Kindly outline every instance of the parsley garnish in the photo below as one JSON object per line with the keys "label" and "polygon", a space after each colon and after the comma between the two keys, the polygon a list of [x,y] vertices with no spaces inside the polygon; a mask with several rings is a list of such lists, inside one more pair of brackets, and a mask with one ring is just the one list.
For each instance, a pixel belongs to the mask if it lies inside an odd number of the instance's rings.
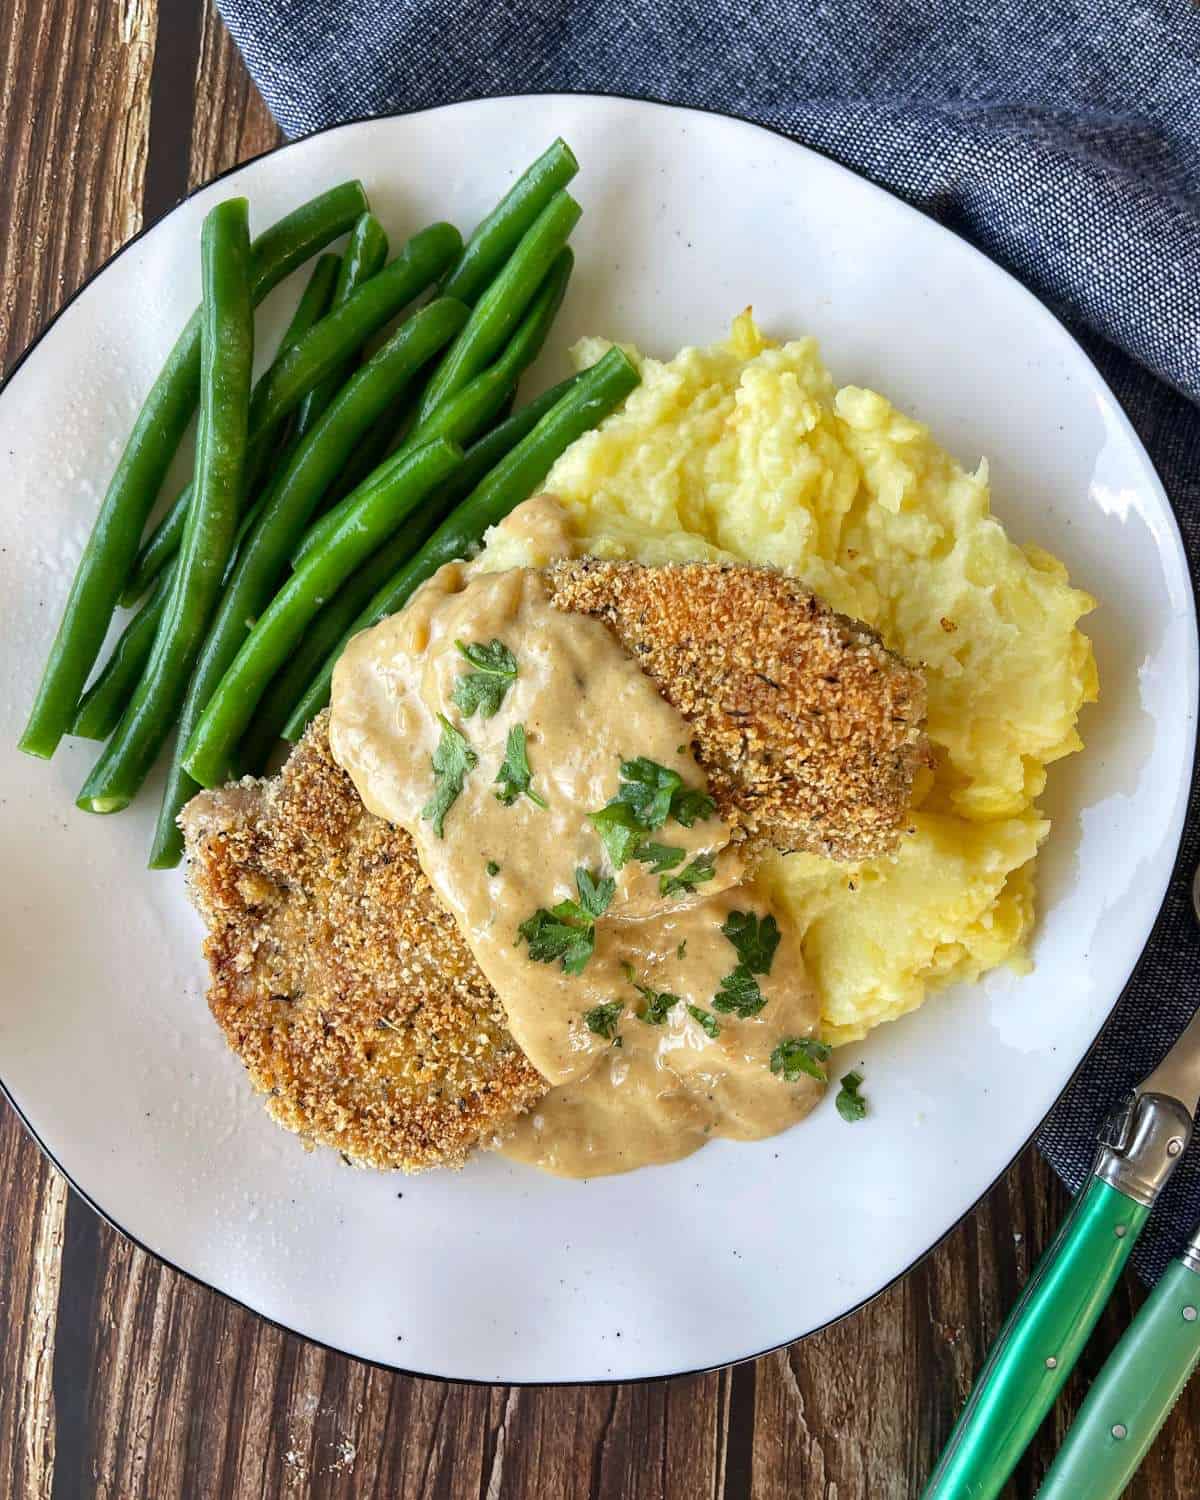
{"label": "parsley garnish", "polygon": [[682,960],[685,956],[687,948],[687,940],[685,939],[679,943],[676,952],[677,959]]}
{"label": "parsley garnish", "polygon": [[714,856],[708,852],[699,856],[676,875],[663,875],[660,881],[660,895],[667,896],[692,890],[700,883],[713,879],[715,872]]}
{"label": "parsley garnish", "polygon": [[466,646],[460,639],[455,641],[456,649],[477,671],[459,674],[452,692],[453,700],[467,719],[479,709],[483,718],[491,718],[499,709],[508,690],[517,677],[517,661],[509,649],[498,638],[486,643],[476,642]]}
{"label": "parsley garnish", "polygon": [[560,904],[554,909],[557,914],[565,908],[572,908],[574,913],[581,918],[587,916],[594,920],[604,914],[608,908],[615,892],[615,881],[607,877],[597,879],[586,867],[577,867],[575,873],[579,902],[569,901]]}
{"label": "parsley garnish", "polygon": [[742,963],[752,974],[768,975],[780,940],[779,930],[774,916],[768,915],[761,918],[750,912],[732,911],[720,930],[735,948]]}
{"label": "parsley garnish", "polygon": [[634,856],[644,837],[644,832],[638,824],[631,808],[618,801],[612,801],[599,811],[588,814],[590,821],[602,840],[614,869],[619,870]]}
{"label": "parsley garnish", "polygon": [[664,1024],[670,1011],[680,1000],[680,996],[667,991],[655,992],[651,987],[635,982],[635,987],[646,1001],[646,1005],[639,1018],[648,1024],[657,1025]]}
{"label": "parsley garnish", "polygon": [[639,862],[648,865],[652,874],[661,874],[674,868],[681,863],[685,856],[685,850],[651,841],[647,841],[639,846],[636,852],[636,857]]}
{"label": "parsley garnish", "polygon": [[[766,1002],[755,976],[769,974],[780,938],[776,919],[771,915],[760,918],[753,913],[732,911],[720,929],[737,951],[740,961],[722,981],[713,1000],[714,1009],[725,1013],[732,1012],[743,1018],[748,1018],[758,1013]],[[773,1054],[772,1069],[776,1070]]]}
{"label": "parsley garnish", "polygon": [[596,1005],[584,1013],[583,1019],[589,1030],[594,1034],[606,1040],[614,1040],[617,1027],[624,1009],[623,1002],[614,1001]]}
{"label": "parsley garnish", "polygon": [[646,1001],[646,1006],[639,1014],[639,1018],[648,1024],[657,1025],[663,1024],[673,1006],[679,1003],[681,997],[669,991],[657,992],[651,987],[638,981],[635,970],[630,962],[624,961],[621,966],[628,981]]}
{"label": "parsley garnish", "polygon": [[739,964],[723,978],[712,1002],[714,1009],[723,1013],[735,1013],[742,1018],[749,1018],[760,1012],[766,1002],[754,974],[743,964]]}
{"label": "parsley garnish", "polygon": [[442,727],[442,734],[432,757],[435,785],[434,793],[421,812],[422,819],[431,822],[435,833],[441,839],[444,835],[444,818],[463,790],[466,777],[477,765],[478,758],[465,737],[440,713],[437,718]]}
{"label": "parsley garnish", "polygon": [[712,816],[715,811],[715,802],[707,793],[697,789],[686,788],[671,799],[671,815],[677,822],[690,829],[697,820],[706,820]]}
{"label": "parsley garnish", "polygon": [[658,829],[667,821],[672,809],[672,800],[684,787],[683,779],[678,773],[644,756],[621,763],[618,798],[632,809],[639,825],[648,830]]}
{"label": "parsley garnish", "polygon": [[529,945],[529,957],[535,961],[549,963],[559,959],[565,972],[576,975],[582,972],[595,949],[594,921],[607,910],[615,890],[615,882],[611,878],[597,879],[585,867],[577,867],[575,877],[579,900],[564,900],[550,910],[541,908],[518,926],[518,943],[523,937]]}
{"label": "parsley garnish", "polygon": [[500,865],[494,860],[489,860],[485,865],[486,873],[491,877],[496,876],[500,871]]}
{"label": "parsley garnish", "polygon": [[556,917],[551,911],[539,907],[535,914],[518,926],[518,935],[529,943],[529,958],[535,961],[549,963],[559,959],[565,972],[576,975],[582,972],[594,950],[594,933],[590,924],[582,928]]}
{"label": "parsley garnish", "polygon": [[698,1006],[688,1004],[688,1013],[698,1022],[710,1039],[716,1039],[720,1031],[719,1023],[711,1013]]}
{"label": "parsley garnish", "polygon": [[863,1119],[868,1112],[867,1103],[859,1091],[864,1077],[858,1072],[853,1070],[841,1078],[841,1086],[835,1100],[836,1108],[843,1119],[852,1123]]}
{"label": "parsley garnish", "polygon": [[602,839],[615,869],[619,870],[633,857],[642,858],[641,850],[654,851],[652,872],[660,874],[683,859],[683,851],[670,865],[661,861],[672,846],[646,842],[646,835],[662,827],[670,816],[690,828],[697,819],[711,817],[716,805],[708,794],[698,789],[686,787],[678,773],[646,757],[621,762],[618,794],[602,809],[588,816]]}
{"label": "parsley garnish", "polygon": [[660,827],[671,817],[689,828],[699,818],[709,818],[715,810],[715,804],[708,794],[698,789],[686,787],[680,774],[643,756],[620,764],[620,782],[617,800],[624,802],[632,808],[641,827],[651,831]]}
{"label": "parsley garnish", "polygon": [[813,1038],[786,1038],[773,1049],[770,1061],[770,1070],[790,1083],[797,1082],[803,1073],[823,1083],[828,1081],[824,1064],[832,1053],[830,1045]]}
{"label": "parsley garnish", "polygon": [[538,807],[545,809],[547,805],[545,801],[531,786],[531,776],[526,747],[526,732],[523,724],[515,724],[508,731],[505,756],[495,780],[500,788],[494,795],[506,806],[511,806],[524,794]]}

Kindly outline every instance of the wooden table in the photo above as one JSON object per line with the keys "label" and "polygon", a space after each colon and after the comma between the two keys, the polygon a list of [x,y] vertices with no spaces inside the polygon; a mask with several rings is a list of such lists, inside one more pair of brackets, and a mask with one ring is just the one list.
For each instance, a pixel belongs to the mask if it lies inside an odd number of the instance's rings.
{"label": "wooden table", "polygon": [[[922,1266],[860,1313],[802,1344],[719,1374],[652,1384],[548,1390],[468,1387],[396,1376],[329,1353],[278,1330],[144,1255],[99,1221],[41,1156],[7,1106],[0,1110],[0,1500],[205,1497],[361,1496],[474,1500],[634,1500],[907,1500],[931,1466],[991,1339],[1068,1202],[1056,1179],[1032,1149]],[[192,0],[0,0],[0,222],[4,223],[0,353],[6,371],[69,295],[128,238],[168,209],[187,190],[281,139],[217,18]],[[1194,1500],[1200,1487],[1200,1380],[1179,1405],[1129,1494],[1140,1500]],[[1060,1405],[1006,1494],[1030,1497],[1089,1379],[1141,1299],[1127,1277]]]}

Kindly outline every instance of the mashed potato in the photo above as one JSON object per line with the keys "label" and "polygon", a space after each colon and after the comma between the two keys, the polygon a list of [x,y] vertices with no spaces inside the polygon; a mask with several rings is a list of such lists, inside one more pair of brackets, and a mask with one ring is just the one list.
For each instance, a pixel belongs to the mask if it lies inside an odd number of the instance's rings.
{"label": "mashed potato", "polygon": [[[1050,827],[1035,807],[1050,762],[1082,747],[1075,727],[1080,706],[1098,696],[1092,647],[1075,623],[1094,606],[1057,560],[1036,547],[1015,545],[990,513],[986,464],[968,475],[936,444],[926,429],[868,389],[835,388],[811,338],[773,346],[747,313],[736,320],[728,342],[685,350],[667,364],[637,356],[644,378],[623,409],[573,446],[555,466],[544,487],[563,500],[587,552],[654,563],[686,559],[733,559],[772,564],[803,580],[837,609],[877,627],[887,644],[926,669],[935,767],[918,788],[909,830],[896,857],[851,867],[804,854],[771,858],[760,876],[799,919],[829,1041],[844,1043],[921,1004],[933,986],[974,977],[1004,961],[1023,965],[1034,914],[1033,860]],[[607,345],[589,339],[576,352],[581,365],[593,362]]]}

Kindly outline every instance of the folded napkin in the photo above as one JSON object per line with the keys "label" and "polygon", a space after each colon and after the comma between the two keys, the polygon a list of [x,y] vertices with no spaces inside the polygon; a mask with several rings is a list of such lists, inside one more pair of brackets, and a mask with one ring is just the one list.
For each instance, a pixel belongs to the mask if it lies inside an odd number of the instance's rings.
{"label": "folded napkin", "polygon": [[[1200,280],[1200,10],[1188,0],[995,0],[988,6],[896,0],[589,0],[217,0],[268,106],[291,137],[361,115],[414,110],[478,96],[556,90],[611,92],[721,110],[780,129],[894,191],[961,234],[1017,275],[1071,326],[1112,387],[1154,459],[1181,522],[1195,584],[1200,556]],[[1038,1137],[1041,1149],[1073,1191],[1087,1177],[1100,1118],[1161,1056],[1200,1002],[1200,935],[1190,907],[1189,878],[1200,857],[1200,802],[1195,784],[1179,865],[1153,939],[1111,1022]],[[1200,1142],[1177,1172],[1135,1253],[1142,1275],[1154,1279],[1200,1218]]]}

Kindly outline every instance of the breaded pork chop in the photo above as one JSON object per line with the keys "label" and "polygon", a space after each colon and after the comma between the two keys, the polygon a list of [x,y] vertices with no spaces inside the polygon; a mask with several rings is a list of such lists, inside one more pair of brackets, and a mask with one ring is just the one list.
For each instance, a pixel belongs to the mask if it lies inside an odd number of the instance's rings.
{"label": "breaded pork chop", "polygon": [[[210,1007],[278,1122],[369,1165],[414,1169],[459,1163],[539,1099],[547,1087],[508,1035],[500,1002],[422,874],[411,837],[365,811],[349,778],[330,758],[327,712],[314,722],[278,777],[199,794],[183,813],[192,896],[209,926]],[[836,615],[801,586],[770,569],[689,564],[656,569],[586,559],[554,566],[547,575],[557,605],[604,619],[664,694],[693,724],[697,753],[724,815],[756,842],[851,857],[892,847],[922,746],[923,682],[864,627]]]}
{"label": "breaded pork chop", "polygon": [[245,781],[194,797],[182,814],[192,898],[209,927],[205,948],[211,974],[209,1008],[277,1121],[311,1141],[334,1146],[362,1164],[413,1171],[436,1165],[460,1165],[469,1152],[542,1096],[547,1087],[507,1032],[502,1006],[421,872],[410,836],[365,811],[349,777],[331,760],[327,712],[314,721],[277,778]]}
{"label": "breaded pork chop", "polygon": [[720,812],[752,844],[787,852],[802,850],[843,861],[869,858],[893,851],[910,801],[914,771],[927,752],[922,728],[927,697],[923,675],[885,647],[873,629],[837,613],[797,581],[767,567],[694,563],[651,566],[586,557],[553,564],[547,574],[556,606],[602,619],[694,731],[694,748]]}

